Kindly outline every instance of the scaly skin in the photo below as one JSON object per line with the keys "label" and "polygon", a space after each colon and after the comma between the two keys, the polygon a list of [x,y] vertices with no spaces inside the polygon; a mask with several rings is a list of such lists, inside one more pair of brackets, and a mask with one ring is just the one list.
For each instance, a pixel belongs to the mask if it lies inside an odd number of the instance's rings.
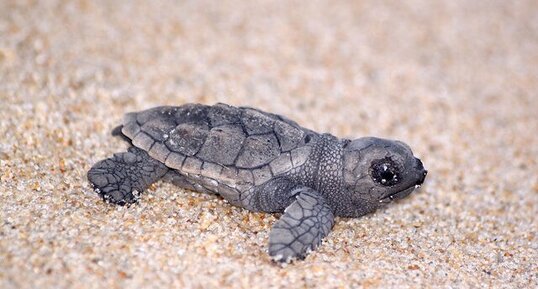
{"label": "scaly skin", "polygon": [[88,173],[88,178],[100,195],[107,201],[122,205],[136,202],[137,196],[152,183],[162,178],[184,188],[219,195],[234,205],[254,211],[273,212],[285,212],[275,225],[269,237],[269,253],[276,261],[287,261],[296,258],[304,258],[310,250],[314,250],[331,230],[335,216],[356,217],[369,213],[396,198],[403,198],[423,182],[426,174],[421,162],[414,157],[409,147],[401,142],[368,137],[354,140],[339,139],[329,134],[320,134],[304,128],[284,117],[245,107],[238,108],[222,104],[211,106],[188,104],[177,107],[159,107],[126,115],[123,124],[112,132],[132,143],[129,151],[96,163]]}

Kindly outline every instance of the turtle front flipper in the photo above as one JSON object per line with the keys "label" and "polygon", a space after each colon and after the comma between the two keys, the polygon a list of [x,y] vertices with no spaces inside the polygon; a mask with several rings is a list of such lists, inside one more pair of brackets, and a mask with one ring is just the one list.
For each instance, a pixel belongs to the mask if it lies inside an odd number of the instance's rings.
{"label": "turtle front flipper", "polygon": [[304,259],[308,253],[316,248],[320,245],[323,238],[328,235],[334,223],[334,216],[332,210],[320,193],[310,188],[305,187],[297,196],[295,201],[285,209],[284,213],[280,219],[275,223],[269,236],[269,255],[279,262],[288,262],[295,258]]}
{"label": "turtle front flipper", "polygon": [[132,147],[126,152],[114,154],[114,156],[98,162],[88,171],[87,177],[97,193],[102,196],[105,201],[120,205],[130,204],[136,202],[140,193],[147,189],[150,185],[158,180],[165,175],[168,169],[165,165],[149,156],[145,151],[135,147]]}

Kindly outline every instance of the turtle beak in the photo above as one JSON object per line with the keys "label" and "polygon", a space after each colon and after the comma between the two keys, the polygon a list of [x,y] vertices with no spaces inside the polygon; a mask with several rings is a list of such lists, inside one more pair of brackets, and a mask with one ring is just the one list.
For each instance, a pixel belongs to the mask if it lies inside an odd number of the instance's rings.
{"label": "turtle beak", "polygon": [[416,161],[415,168],[418,174],[416,186],[421,186],[424,182],[425,179],[428,172],[424,167],[423,164],[420,159],[416,158],[415,159]]}

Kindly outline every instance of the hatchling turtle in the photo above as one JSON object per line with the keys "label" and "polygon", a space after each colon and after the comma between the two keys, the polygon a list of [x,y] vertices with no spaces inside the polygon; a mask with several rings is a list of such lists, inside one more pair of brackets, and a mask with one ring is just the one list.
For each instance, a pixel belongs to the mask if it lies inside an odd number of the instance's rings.
{"label": "hatchling turtle", "polygon": [[96,163],[89,171],[87,176],[97,193],[108,202],[120,205],[135,203],[142,192],[159,179],[167,180],[185,189],[219,195],[233,205],[257,212],[283,213],[270,232],[268,251],[275,261],[287,262],[295,258],[302,259],[312,250],[319,246],[322,240],[331,231],[335,216],[348,217],[358,217],[371,212],[393,200],[405,197],[424,182],[427,172],[419,159],[414,157],[410,147],[403,142],[371,137],[365,137],[352,140],[338,138],[330,134],[321,134],[302,127],[288,118],[247,107],[235,107],[220,103],[215,105],[187,104],[180,106],[164,106],[126,114],[122,124],[113,130],[112,134],[124,138],[130,145],[128,150]]}

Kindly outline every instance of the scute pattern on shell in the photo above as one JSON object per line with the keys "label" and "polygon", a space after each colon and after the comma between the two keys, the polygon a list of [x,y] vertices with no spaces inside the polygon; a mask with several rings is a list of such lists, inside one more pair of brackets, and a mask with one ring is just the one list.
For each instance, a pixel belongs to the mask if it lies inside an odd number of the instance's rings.
{"label": "scute pattern on shell", "polygon": [[[191,175],[200,175],[234,187],[239,183],[248,184],[243,188],[263,183],[277,174],[282,174],[303,163],[308,156],[309,148],[302,148],[304,135],[314,133],[299,126],[295,122],[276,115],[245,107],[235,107],[220,103],[212,106],[197,104],[188,104],[177,107],[165,106],[157,107],[136,113],[129,113],[125,116],[122,131],[124,135],[132,140],[133,145],[147,151],[150,156],[162,162],[169,167]],[[235,168],[240,169],[238,173],[230,174]],[[223,167],[227,168],[224,174]]]}

